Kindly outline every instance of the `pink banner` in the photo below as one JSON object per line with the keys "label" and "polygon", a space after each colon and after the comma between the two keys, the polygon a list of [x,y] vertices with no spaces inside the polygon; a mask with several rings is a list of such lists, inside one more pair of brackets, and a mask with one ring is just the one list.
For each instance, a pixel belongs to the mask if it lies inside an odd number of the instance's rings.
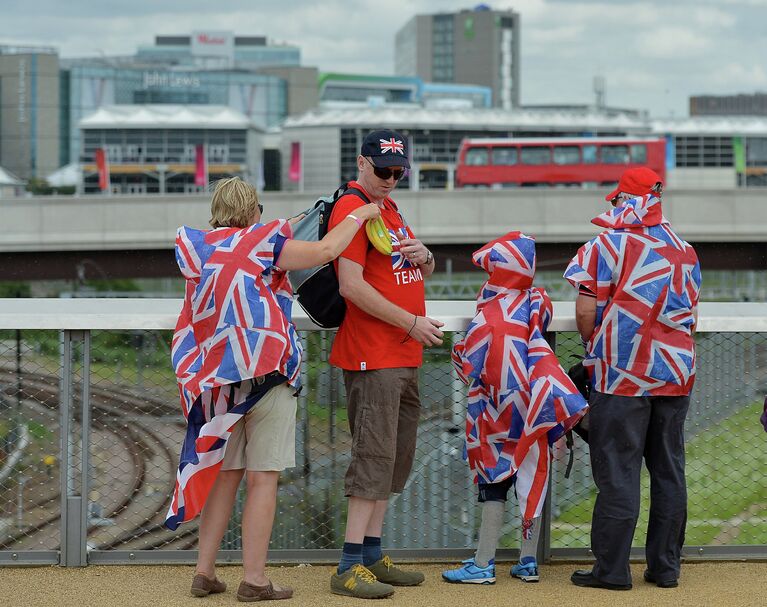
{"label": "pink banner", "polygon": [[103,148],[99,148],[95,150],[95,158],[99,179],[99,188],[103,191],[108,191],[110,184],[110,174],[107,154]]}
{"label": "pink banner", "polygon": [[201,144],[195,146],[195,178],[194,182],[196,186],[206,187],[208,184],[208,167],[206,155],[206,147]]}
{"label": "pink banner", "polygon": [[291,153],[290,166],[288,176],[290,181],[295,182],[299,182],[301,178],[301,173],[302,169],[301,164],[301,146],[300,142],[291,142]]}

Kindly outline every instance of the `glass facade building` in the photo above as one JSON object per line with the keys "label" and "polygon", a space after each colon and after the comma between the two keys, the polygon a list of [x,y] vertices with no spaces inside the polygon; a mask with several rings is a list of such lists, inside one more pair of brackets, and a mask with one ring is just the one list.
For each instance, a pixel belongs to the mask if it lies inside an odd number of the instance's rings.
{"label": "glass facade building", "polygon": [[170,104],[177,105],[216,105],[229,107],[247,116],[255,127],[265,130],[279,125],[287,115],[287,86],[285,80],[276,76],[230,70],[179,70],[155,68],[133,68],[88,65],[72,66],[61,75],[69,92],[64,119],[69,125],[66,144],[69,154],[69,162],[77,162],[82,144],[78,127],[79,121],[103,106],[120,105]]}

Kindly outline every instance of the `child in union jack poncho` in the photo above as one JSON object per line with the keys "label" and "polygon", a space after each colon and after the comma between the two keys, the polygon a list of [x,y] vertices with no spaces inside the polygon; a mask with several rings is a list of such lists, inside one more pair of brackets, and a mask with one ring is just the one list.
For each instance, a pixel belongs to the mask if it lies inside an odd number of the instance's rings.
{"label": "child in union jack poncho", "polygon": [[472,261],[491,275],[478,294],[477,311],[464,338],[453,347],[453,363],[458,374],[469,387],[467,410],[465,454],[478,486],[478,499],[482,506],[482,521],[476,554],[459,568],[443,572],[443,580],[456,583],[491,584],[495,582],[495,552],[500,536],[508,490],[514,485],[521,512],[523,535],[520,562],[512,567],[510,575],[529,582],[537,582],[539,578],[536,556],[541,512],[545,498],[551,461],[550,446],[561,437],[585,414],[587,404],[559,363],[544,336],[552,315],[552,304],[545,290],[532,286],[535,269],[535,241],[520,232],[511,232],[475,251]]}
{"label": "child in union jack poncho", "polygon": [[236,594],[240,601],[286,599],[292,597],[292,589],[273,586],[265,574],[266,557],[275,510],[279,471],[295,465],[295,431],[296,393],[300,383],[301,344],[291,319],[292,293],[285,271],[323,265],[339,256],[365,221],[381,215],[376,204],[363,205],[347,216],[319,242],[294,241],[291,224],[284,219],[261,224],[261,209],[255,188],[236,177],[217,182],[211,205],[213,231],[181,227],[176,238],[176,258],[186,284],[184,303],[173,336],[172,359],[187,425],[174,492],[165,523],[171,530],[201,514],[198,561],[190,593],[198,597],[225,591],[226,585],[215,577],[215,560],[242,478],[246,477],[247,495],[242,518],[244,578]]}

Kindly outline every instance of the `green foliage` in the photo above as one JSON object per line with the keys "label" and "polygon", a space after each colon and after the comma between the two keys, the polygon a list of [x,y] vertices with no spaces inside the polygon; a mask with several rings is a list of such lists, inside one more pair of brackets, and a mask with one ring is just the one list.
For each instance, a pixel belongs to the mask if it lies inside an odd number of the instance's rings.
{"label": "green foliage", "polygon": [[[760,431],[758,420],[762,403],[755,403],[747,406],[698,435],[686,444],[686,467],[688,491],[688,521],[686,543],[690,545],[708,545],[724,530],[735,524],[738,529],[738,541],[730,543],[756,544],[767,543],[767,486],[764,482],[764,475],[767,468],[767,449],[753,447],[756,433]],[[591,496],[567,507],[556,520],[552,532],[552,545],[588,545],[589,526],[595,495],[595,489]],[[648,514],[649,476],[643,469],[641,489],[644,501],[637,528],[635,544],[640,544],[646,531]],[[762,506],[761,515],[745,516],[755,505]],[[764,523],[752,522],[760,518]],[[742,516],[747,522],[740,522]]]}
{"label": "green foliage", "polygon": [[31,297],[31,287],[29,283],[17,281],[4,281],[0,283],[0,298],[27,298]]}
{"label": "green foliage", "polygon": [[141,290],[135,281],[128,279],[100,279],[96,280],[86,280],[83,285],[98,292],[138,292]]}
{"label": "green foliage", "polygon": [[53,189],[44,178],[31,177],[26,184],[26,190],[30,192],[34,195],[43,196],[51,195],[53,193]]}
{"label": "green foliage", "polygon": [[42,424],[37,422],[32,421],[28,421],[27,424],[28,429],[32,437],[39,440],[44,440],[49,438],[53,433],[46,427]]}
{"label": "green foliage", "polygon": [[76,192],[76,187],[72,185],[52,186],[43,178],[31,177],[26,184],[26,190],[36,196],[65,195],[74,195]]}

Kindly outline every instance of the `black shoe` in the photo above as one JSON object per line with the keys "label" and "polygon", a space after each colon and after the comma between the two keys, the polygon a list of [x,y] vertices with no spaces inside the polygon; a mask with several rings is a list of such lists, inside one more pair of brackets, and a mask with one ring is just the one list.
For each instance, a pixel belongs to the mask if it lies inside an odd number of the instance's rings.
{"label": "black shoe", "polygon": [[577,570],[571,575],[571,580],[576,586],[594,588],[602,588],[610,590],[630,590],[633,586],[630,584],[626,585],[614,584],[601,581],[595,578],[590,570]]}
{"label": "black shoe", "polygon": [[674,588],[678,586],[678,579],[662,580],[657,580],[654,575],[649,572],[649,570],[645,570],[643,575],[644,581],[648,583],[655,584],[661,588]]}

